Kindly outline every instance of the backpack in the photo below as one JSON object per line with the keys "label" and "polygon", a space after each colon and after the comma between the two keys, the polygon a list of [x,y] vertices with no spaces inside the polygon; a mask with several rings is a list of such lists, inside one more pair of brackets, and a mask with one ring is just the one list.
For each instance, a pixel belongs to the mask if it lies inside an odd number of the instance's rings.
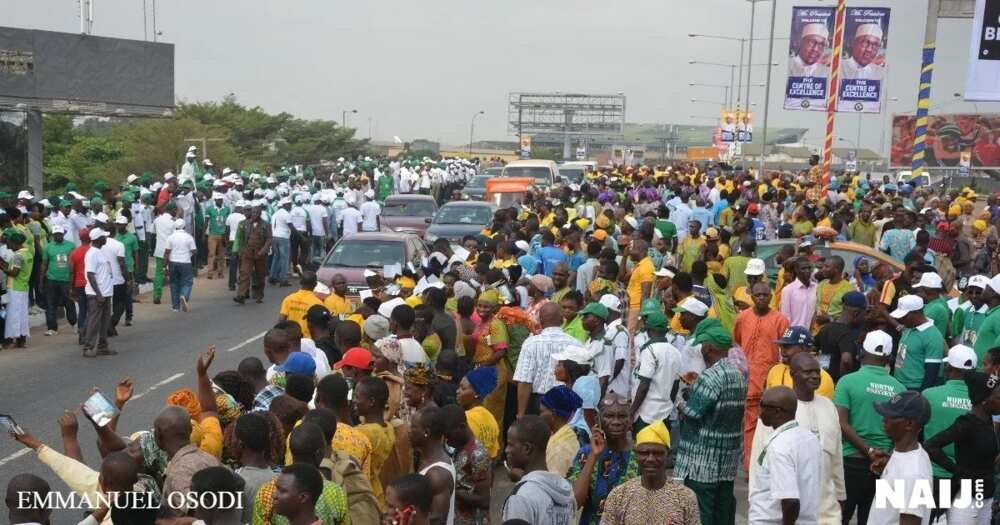
{"label": "backpack", "polygon": [[535,327],[533,323],[524,310],[514,307],[502,307],[496,315],[499,320],[506,326],[508,339],[508,347],[505,357],[512,370],[515,369],[521,348],[525,340],[533,334]]}

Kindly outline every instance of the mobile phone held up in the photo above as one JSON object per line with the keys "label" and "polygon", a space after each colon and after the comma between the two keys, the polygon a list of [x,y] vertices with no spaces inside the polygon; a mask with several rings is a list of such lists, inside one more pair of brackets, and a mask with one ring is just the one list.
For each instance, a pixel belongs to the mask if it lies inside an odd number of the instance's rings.
{"label": "mobile phone held up", "polygon": [[17,424],[13,417],[5,414],[0,414],[0,425],[6,432],[18,435],[23,435],[24,433],[23,429]]}
{"label": "mobile phone held up", "polygon": [[82,407],[82,411],[93,423],[99,427],[103,427],[110,423],[113,418],[118,415],[119,411],[106,396],[99,392],[94,392],[84,403]]}

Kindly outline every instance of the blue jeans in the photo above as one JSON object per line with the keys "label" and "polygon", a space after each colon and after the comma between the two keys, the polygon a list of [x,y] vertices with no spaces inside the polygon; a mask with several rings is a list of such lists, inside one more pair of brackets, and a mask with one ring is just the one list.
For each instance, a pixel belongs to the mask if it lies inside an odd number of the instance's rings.
{"label": "blue jeans", "polygon": [[193,265],[190,263],[180,263],[172,262],[168,264],[170,268],[169,273],[170,287],[172,307],[175,309],[180,309],[180,299],[182,295],[189,302],[193,284],[194,274]]}
{"label": "blue jeans", "polygon": [[271,246],[272,254],[272,259],[270,269],[270,280],[277,281],[282,283],[287,282],[288,278],[290,246],[290,239],[284,238],[273,237]]}
{"label": "blue jeans", "polygon": [[325,244],[325,236],[311,236],[312,246],[311,259],[322,259],[326,255]]}

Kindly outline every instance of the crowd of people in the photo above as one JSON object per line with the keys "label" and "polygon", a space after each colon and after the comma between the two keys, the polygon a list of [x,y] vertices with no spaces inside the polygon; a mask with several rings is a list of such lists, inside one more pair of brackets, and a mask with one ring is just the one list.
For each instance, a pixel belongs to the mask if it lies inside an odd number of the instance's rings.
{"label": "crowd of people", "polygon": [[[311,259],[339,237],[370,227],[363,208],[394,193],[421,191],[445,199],[482,166],[463,161],[359,159],[321,177],[307,171],[255,177],[228,172],[217,179],[166,176],[163,184],[136,178],[138,213],[91,204],[94,225],[68,231],[37,202],[3,234],[13,255],[2,264],[12,296],[7,309],[29,304],[30,280],[18,271],[32,266],[23,231],[49,219],[52,242],[95,246],[84,255],[86,293],[84,355],[111,353],[105,342],[142,267],[142,246],[122,256],[108,248],[111,228],[140,231],[136,217],[152,212],[157,282],[168,273],[174,310],[189,309],[191,282],[207,245],[206,278],[228,276],[238,303],[297,274],[299,289],[284,296],[275,324],[263,336],[263,353],[209,377],[214,349],[198,358],[196,387],[169,393],[150,430],[121,437],[116,418],[95,428],[102,457],[99,467],[84,464],[71,411],[61,419],[62,453],[27,432],[14,435],[74,491],[154,494],[160,509],[102,505],[82,523],[328,524],[733,524],[737,514],[736,482],[748,479],[747,518],[750,523],[992,523],[1000,400],[1000,201],[967,188],[913,187],[854,173],[823,179],[819,169],[761,174],[688,164],[601,168],[577,182],[529,190],[514,206],[497,210],[491,223],[458,246],[437,238],[423,264],[403,266],[397,276],[368,270],[363,298],[350,297],[343,275],[319,281]],[[24,473],[12,479],[6,493],[13,523],[47,522],[49,509],[18,507],[11,494],[51,490],[43,479]],[[243,493],[240,506],[193,504],[190,495]],[[880,484],[903,487],[902,506],[872,505]],[[116,388],[114,403],[124,416],[133,385],[126,378]],[[74,223],[87,211],[77,198],[64,219]],[[20,321],[7,314],[7,338],[19,338]],[[490,509],[496,490],[503,490],[501,507]],[[498,488],[500,476],[511,478],[512,488]],[[933,487],[932,501],[915,496]],[[160,245],[161,226],[173,230]]]}

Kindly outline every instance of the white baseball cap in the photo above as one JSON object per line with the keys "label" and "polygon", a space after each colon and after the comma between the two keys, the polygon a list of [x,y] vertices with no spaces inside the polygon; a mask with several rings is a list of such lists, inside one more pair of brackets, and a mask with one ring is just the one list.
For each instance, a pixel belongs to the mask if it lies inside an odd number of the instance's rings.
{"label": "white baseball cap", "polygon": [[180,229],[184,229],[186,224],[185,223],[184,219],[176,219],[174,222],[174,228],[179,230]]}
{"label": "white baseball cap", "polygon": [[685,299],[675,308],[675,312],[686,311],[700,317],[706,316],[709,308],[704,303],[692,296],[690,296]]}
{"label": "white baseball cap", "polygon": [[1000,294],[1000,274],[997,274],[990,279],[989,283],[989,287],[993,289],[994,292]]}
{"label": "white baseball cap", "polygon": [[120,215],[116,218],[115,223],[118,224],[127,224],[129,223],[129,219],[124,215]]}
{"label": "white baseball cap", "polygon": [[887,356],[891,354],[893,347],[893,341],[891,336],[887,333],[881,330],[876,330],[866,334],[863,344],[863,349],[868,353],[879,356]]}
{"label": "white baseball cap", "polygon": [[552,358],[557,361],[571,361],[580,364],[590,364],[592,358],[591,353],[586,347],[574,345],[566,346],[563,351],[552,354]]}
{"label": "white baseball cap", "polygon": [[91,241],[104,237],[108,236],[109,233],[98,227],[95,227],[89,231],[89,237]]}
{"label": "white baseball cap", "polygon": [[23,190],[18,193],[17,198],[19,200],[32,200],[35,198],[34,197],[31,192],[26,190]]}
{"label": "white baseball cap", "polygon": [[136,174],[131,174],[127,176],[126,181],[126,182],[130,184],[137,180],[139,178]]}
{"label": "white baseball cap", "polygon": [[328,295],[331,293],[331,289],[323,282],[317,282],[317,283],[312,291],[319,294]]}
{"label": "white baseball cap", "polygon": [[763,275],[766,269],[765,266],[765,262],[761,259],[755,258],[748,260],[744,274],[750,276],[756,276]]}
{"label": "white baseball cap", "polygon": [[990,280],[988,277],[981,275],[976,275],[971,277],[970,276],[967,286],[975,286],[984,290],[990,285]]}
{"label": "white baseball cap", "polygon": [[108,223],[110,219],[108,215],[103,212],[99,212],[94,218],[96,222],[103,223]]}
{"label": "white baseball cap", "polygon": [[52,233],[53,235],[58,234],[65,234],[65,229],[61,226],[56,225],[52,227]]}
{"label": "white baseball cap", "polygon": [[920,280],[912,286],[915,288],[921,288],[919,287],[934,289],[943,289],[943,284],[940,275],[934,272],[922,273]]}
{"label": "white baseball cap", "polygon": [[974,350],[968,346],[959,344],[952,347],[948,350],[946,361],[951,367],[966,370],[972,370],[976,369],[978,357]]}
{"label": "white baseball cap", "polygon": [[397,297],[381,304],[378,309],[378,314],[381,315],[387,319],[391,318],[392,311],[397,307],[406,304],[404,300]]}
{"label": "white baseball cap", "polygon": [[530,245],[527,241],[523,240],[519,240],[514,243],[516,247],[522,251],[526,252],[530,251]]}
{"label": "white baseball cap", "polygon": [[916,295],[910,295],[902,296],[898,302],[896,309],[889,314],[896,319],[901,319],[909,313],[922,310],[924,306],[924,302],[923,299]]}
{"label": "white baseball cap", "polygon": [[665,267],[653,273],[656,277],[667,277],[672,278],[676,275],[674,272]]}
{"label": "white baseball cap", "polygon": [[620,312],[621,303],[620,299],[616,296],[612,294],[605,294],[599,298],[599,303],[604,306],[608,309],[616,312]]}

